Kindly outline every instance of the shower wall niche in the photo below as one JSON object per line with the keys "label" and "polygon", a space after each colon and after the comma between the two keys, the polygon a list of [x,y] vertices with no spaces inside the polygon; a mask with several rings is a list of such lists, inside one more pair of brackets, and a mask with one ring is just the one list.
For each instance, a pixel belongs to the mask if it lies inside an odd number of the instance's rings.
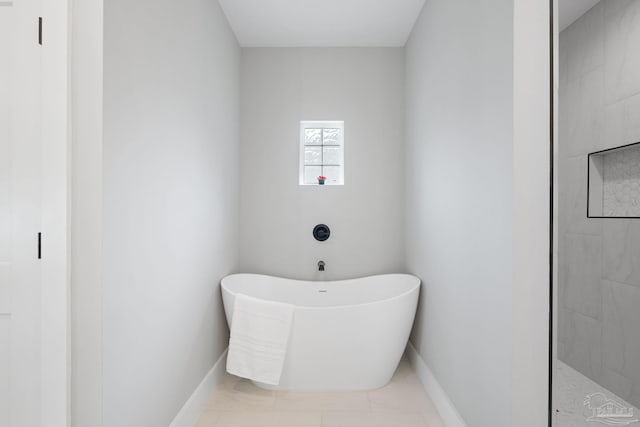
{"label": "shower wall niche", "polygon": [[588,154],[588,218],[640,218],[640,143],[628,145]]}

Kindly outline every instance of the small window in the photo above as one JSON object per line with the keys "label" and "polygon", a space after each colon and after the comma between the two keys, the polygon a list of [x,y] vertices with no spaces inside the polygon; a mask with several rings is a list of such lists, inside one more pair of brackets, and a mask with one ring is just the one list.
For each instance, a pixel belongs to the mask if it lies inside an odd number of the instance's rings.
{"label": "small window", "polygon": [[300,128],[300,168],[299,185],[319,185],[319,177],[325,177],[324,185],[344,185],[344,121],[302,121]]}

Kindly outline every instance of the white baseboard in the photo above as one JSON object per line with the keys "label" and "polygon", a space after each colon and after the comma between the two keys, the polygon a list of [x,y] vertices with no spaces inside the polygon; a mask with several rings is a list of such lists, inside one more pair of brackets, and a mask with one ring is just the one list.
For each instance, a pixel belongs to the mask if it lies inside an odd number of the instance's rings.
{"label": "white baseboard", "polygon": [[209,372],[205,376],[194,392],[190,397],[172,422],[169,427],[193,427],[204,409],[211,394],[222,380],[226,371],[226,362],[227,350],[225,350]]}
{"label": "white baseboard", "polygon": [[451,400],[439,383],[423,359],[412,344],[413,343],[409,342],[406,351],[408,357],[423,385],[427,393],[433,402],[441,417],[447,427],[467,427],[467,425],[459,413]]}

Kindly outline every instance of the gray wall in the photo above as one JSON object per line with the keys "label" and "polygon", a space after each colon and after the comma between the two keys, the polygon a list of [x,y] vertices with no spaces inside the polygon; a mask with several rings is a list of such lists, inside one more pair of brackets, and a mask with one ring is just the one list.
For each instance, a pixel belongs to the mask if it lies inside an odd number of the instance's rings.
{"label": "gray wall", "polygon": [[71,283],[70,318],[71,337],[70,350],[71,355],[70,408],[71,426],[97,427],[102,425],[102,237],[102,172],[103,74],[103,0],[87,0],[72,2],[71,36],[72,40],[71,71],[72,118],[71,221]]}
{"label": "gray wall", "polygon": [[407,45],[406,102],[407,119],[406,152],[406,249],[408,270],[423,279],[419,309],[411,340],[468,424],[475,427],[511,426],[511,386],[512,304],[513,146],[513,2],[505,0],[474,1],[427,0]]}
{"label": "gray wall", "polygon": [[[242,50],[241,239],[241,271],[305,279],[337,279],[403,270],[404,130],[404,50],[399,48],[248,48]],[[299,164],[299,126],[301,120],[345,120],[345,186],[298,186]],[[313,239],[312,230],[317,223],[327,223],[333,233],[328,241],[320,243]],[[326,261],[326,273],[318,273],[316,264],[318,260]]]}
{"label": "gray wall", "polygon": [[103,159],[103,319],[104,427],[157,427],[169,424],[226,347],[228,334],[219,291],[219,279],[237,268],[238,213],[239,77],[240,49],[217,2],[208,0],[160,1],[142,0],[134,2],[115,0],[104,3],[104,136]]}
{"label": "gray wall", "polygon": [[586,219],[587,175],[587,153],[640,141],[640,19],[640,1],[603,0],[563,32],[560,37],[560,90],[559,189],[560,207],[559,265],[560,271],[558,345],[559,358],[571,366],[635,405],[640,406],[640,269],[640,219]]}

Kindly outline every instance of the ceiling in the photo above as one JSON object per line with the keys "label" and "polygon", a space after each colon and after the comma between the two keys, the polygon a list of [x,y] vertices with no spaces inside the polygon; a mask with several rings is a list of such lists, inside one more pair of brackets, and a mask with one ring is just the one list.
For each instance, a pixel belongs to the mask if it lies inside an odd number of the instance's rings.
{"label": "ceiling", "polygon": [[220,3],[241,46],[246,47],[363,47],[404,46],[423,5],[425,0],[219,0]]}
{"label": "ceiling", "polygon": [[581,16],[599,2],[599,0],[559,0],[559,25],[560,31],[562,31],[574,22]]}

